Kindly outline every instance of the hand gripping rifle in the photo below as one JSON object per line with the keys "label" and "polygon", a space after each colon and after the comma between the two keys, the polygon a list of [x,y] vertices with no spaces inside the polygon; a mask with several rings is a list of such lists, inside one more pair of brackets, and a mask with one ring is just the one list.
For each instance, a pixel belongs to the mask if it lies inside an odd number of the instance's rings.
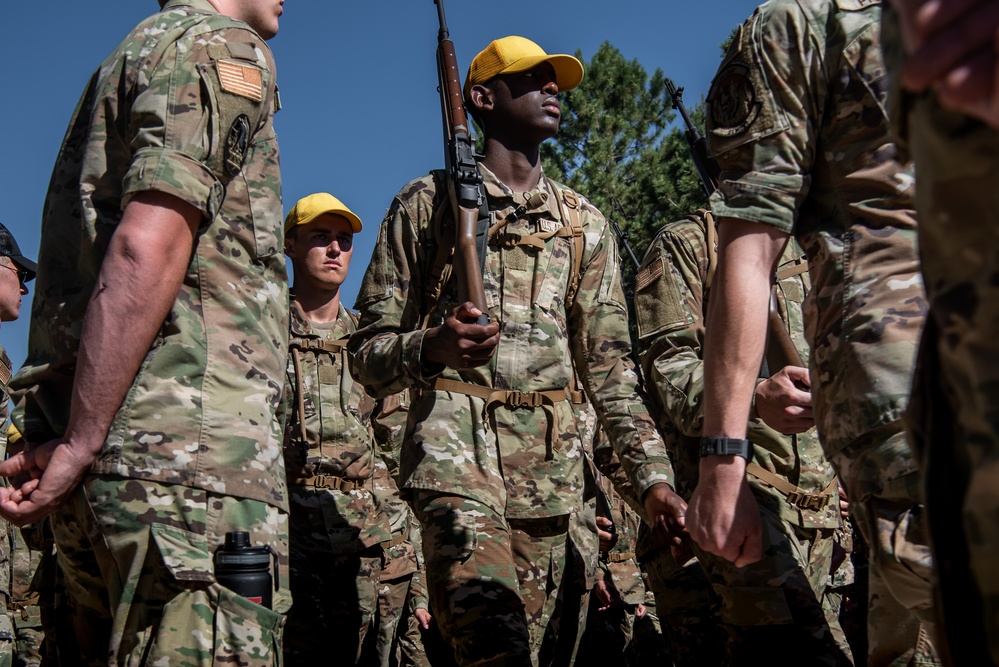
{"label": "hand gripping rifle", "polygon": [[720,170],[716,162],[708,156],[706,140],[692,121],[682,101],[683,87],[677,88],[673,81],[667,78],[665,82],[667,93],[671,97],[672,108],[679,112],[686,126],[685,137],[689,146],[690,152],[703,187],[709,197],[718,186]]}
{"label": "hand gripping rifle", "polygon": [[[683,87],[678,88],[672,80],[667,78],[665,82],[667,94],[670,96],[673,108],[679,112],[686,126],[685,135],[694,164],[706,193],[709,197],[718,188],[720,169],[716,162],[708,155],[706,138],[702,135],[690,117],[682,101]],[[787,366],[806,367],[793,342],[779,313],[775,287],[771,291],[768,318],[768,329],[766,359],[767,366],[771,372],[776,372]]]}
{"label": "hand gripping rifle", "polygon": [[481,175],[475,160],[466,112],[463,104],[461,83],[453,44],[449,37],[442,0],[434,0],[437,7],[440,27],[438,34],[437,62],[445,147],[445,167],[448,183],[449,197],[456,222],[456,229],[453,265],[458,284],[458,295],[461,302],[470,301],[483,313],[478,320],[479,325],[488,323],[487,307],[482,279],[487,238],[488,218],[479,214],[485,202]]}

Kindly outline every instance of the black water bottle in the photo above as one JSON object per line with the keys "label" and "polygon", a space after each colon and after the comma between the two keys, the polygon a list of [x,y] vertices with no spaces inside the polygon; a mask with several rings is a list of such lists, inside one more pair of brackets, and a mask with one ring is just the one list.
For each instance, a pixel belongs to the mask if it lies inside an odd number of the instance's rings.
{"label": "black water bottle", "polygon": [[241,531],[226,532],[224,545],[217,549],[214,556],[216,581],[221,585],[246,598],[269,609],[272,608],[272,577],[269,569],[273,551],[268,547],[250,547],[249,533]]}

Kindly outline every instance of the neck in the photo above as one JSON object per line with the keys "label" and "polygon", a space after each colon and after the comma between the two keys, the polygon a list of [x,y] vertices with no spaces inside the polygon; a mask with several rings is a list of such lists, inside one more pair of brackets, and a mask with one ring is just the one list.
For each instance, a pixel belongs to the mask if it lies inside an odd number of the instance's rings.
{"label": "neck", "polygon": [[298,303],[307,319],[314,322],[327,323],[335,321],[338,316],[340,304],[339,288],[332,292],[311,290],[307,289],[303,290],[296,285],[292,290],[294,300]]}
{"label": "neck", "polygon": [[516,192],[528,192],[536,187],[541,177],[540,150],[538,144],[530,147],[515,147],[500,139],[487,138],[485,144],[485,150],[482,162],[502,182]]}

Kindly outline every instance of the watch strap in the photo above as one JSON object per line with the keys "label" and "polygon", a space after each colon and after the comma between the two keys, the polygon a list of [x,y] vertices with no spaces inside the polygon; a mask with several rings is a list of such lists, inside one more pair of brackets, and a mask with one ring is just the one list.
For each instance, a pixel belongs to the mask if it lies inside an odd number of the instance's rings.
{"label": "watch strap", "polygon": [[747,461],[752,458],[753,446],[751,442],[747,439],[742,439],[722,437],[705,437],[700,439],[700,447],[699,451],[700,457],[713,456],[713,455],[726,456],[734,455],[744,457]]}

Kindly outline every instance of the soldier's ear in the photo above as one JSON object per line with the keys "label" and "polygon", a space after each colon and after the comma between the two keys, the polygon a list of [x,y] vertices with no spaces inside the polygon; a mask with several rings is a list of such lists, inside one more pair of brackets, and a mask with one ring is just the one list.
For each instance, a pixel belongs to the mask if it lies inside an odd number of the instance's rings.
{"label": "soldier's ear", "polygon": [[295,257],[295,247],[297,239],[297,228],[292,227],[286,235],[284,241],[284,252],[289,258],[294,259]]}
{"label": "soldier's ear", "polygon": [[495,100],[493,89],[484,84],[477,84],[472,86],[469,92],[469,102],[474,108],[473,113],[483,111],[489,111],[494,108]]}

